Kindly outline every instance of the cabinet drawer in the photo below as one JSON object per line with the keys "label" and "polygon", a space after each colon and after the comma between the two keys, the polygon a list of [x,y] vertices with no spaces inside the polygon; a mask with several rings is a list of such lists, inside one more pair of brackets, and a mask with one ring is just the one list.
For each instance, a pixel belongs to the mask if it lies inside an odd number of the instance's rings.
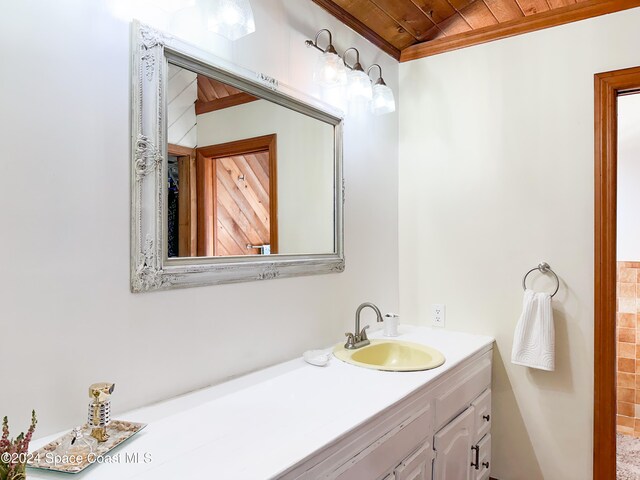
{"label": "cabinet drawer", "polygon": [[440,428],[464,410],[471,405],[472,401],[491,385],[492,352],[487,352],[475,362],[457,373],[444,383],[438,387],[435,396],[435,413],[436,417],[435,424],[436,430]]}
{"label": "cabinet drawer", "polygon": [[491,389],[489,388],[484,392],[475,400],[471,403],[475,407],[476,419],[475,417],[476,429],[475,441],[477,442],[490,432],[491,426]]}
{"label": "cabinet drawer", "polygon": [[409,419],[376,441],[325,478],[344,480],[358,480],[378,478],[391,468],[397,465],[407,453],[413,450],[433,434],[433,409],[429,403],[416,418]]}
{"label": "cabinet drawer", "polygon": [[434,456],[434,452],[431,441],[427,441],[416,451],[403,461],[401,463],[394,471],[395,476],[395,480],[432,480],[432,461]]}
{"label": "cabinet drawer", "polygon": [[475,480],[489,480],[490,476],[491,447],[491,434],[487,434],[478,444],[479,450],[479,460],[478,469],[476,472]]}

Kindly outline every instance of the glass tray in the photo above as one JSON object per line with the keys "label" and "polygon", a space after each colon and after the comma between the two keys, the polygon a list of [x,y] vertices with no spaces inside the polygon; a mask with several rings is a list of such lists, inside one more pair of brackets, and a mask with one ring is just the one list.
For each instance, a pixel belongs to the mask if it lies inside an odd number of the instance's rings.
{"label": "glass tray", "polygon": [[[64,456],[69,457],[69,453],[61,451],[62,445],[67,438],[71,437],[72,431],[49,443],[43,447],[30,454],[31,458],[27,461],[27,466],[33,468],[73,474],[79,473],[95,463],[101,463],[96,458],[107,454],[116,447],[143,429],[148,424],[123,421],[119,420],[112,420],[107,429],[110,438],[104,442],[99,442],[96,451],[92,452],[91,456],[84,456],[73,463],[66,460]],[[86,436],[90,435],[90,430],[85,424],[82,431]]]}

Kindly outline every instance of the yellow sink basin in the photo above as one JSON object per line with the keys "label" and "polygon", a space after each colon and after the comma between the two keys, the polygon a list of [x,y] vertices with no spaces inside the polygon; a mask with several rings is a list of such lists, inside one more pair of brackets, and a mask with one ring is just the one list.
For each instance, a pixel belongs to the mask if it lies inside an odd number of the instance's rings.
{"label": "yellow sink basin", "polygon": [[434,348],[411,342],[392,340],[371,340],[370,345],[354,350],[345,349],[343,344],[337,345],[334,349],[334,356],[343,361],[361,367],[387,371],[418,371],[432,369],[442,365],[445,361],[443,354]]}

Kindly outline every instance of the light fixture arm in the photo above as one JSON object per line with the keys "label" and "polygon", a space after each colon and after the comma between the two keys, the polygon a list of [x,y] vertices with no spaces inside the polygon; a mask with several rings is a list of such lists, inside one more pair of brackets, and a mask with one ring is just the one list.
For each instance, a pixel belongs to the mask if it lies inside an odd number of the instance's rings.
{"label": "light fixture arm", "polygon": [[[328,53],[337,54],[337,52],[334,47],[332,43],[332,35],[330,31],[326,28],[320,30],[316,35],[314,40],[306,40],[305,43],[308,47],[312,47],[324,53]],[[329,42],[327,48],[323,49],[318,46],[318,37],[324,32],[328,33],[329,38]]]}
{"label": "light fixture arm", "polygon": [[[343,57],[343,61],[345,65],[345,66],[351,70],[364,72],[364,70],[359,60],[359,52],[356,47],[352,47],[344,51]],[[354,65],[352,66],[348,64],[346,60],[347,54],[347,53],[352,50],[356,52],[356,61]]]}
{"label": "light fixture arm", "polygon": [[375,67],[377,67],[379,71],[379,75],[377,79],[374,83],[374,85],[386,85],[382,77],[382,69],[380,65],[378,64],[372,64],[367,70],[367,75],[370,75],[371,70]]}

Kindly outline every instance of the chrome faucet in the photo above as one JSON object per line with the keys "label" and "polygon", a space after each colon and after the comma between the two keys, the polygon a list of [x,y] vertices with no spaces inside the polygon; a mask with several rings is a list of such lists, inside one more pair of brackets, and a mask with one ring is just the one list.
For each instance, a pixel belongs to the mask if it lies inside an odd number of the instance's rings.
{"label": "chrome faucet", "polygon": [[357,308],[355,316],[355,333],[346,333],[347,341],[344,346],[347,349],[357,349],[369,345],[370,343],[366,333],[366,329],[369,328],[369,324],[360,330],[360,316],[361,312],[365,307],[369,307],[373,309],[377,316],[377,322],[383,322],[382,314],[377,306],[370,302],[365,302]]}

